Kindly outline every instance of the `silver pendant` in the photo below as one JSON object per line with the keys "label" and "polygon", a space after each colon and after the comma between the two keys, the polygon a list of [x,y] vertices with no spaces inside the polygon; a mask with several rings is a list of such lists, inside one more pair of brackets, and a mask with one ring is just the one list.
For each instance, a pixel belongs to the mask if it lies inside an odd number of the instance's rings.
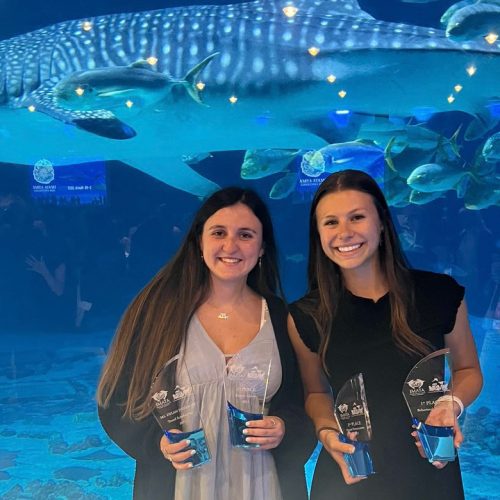
{"label": "silver pendant", "polygon": [[217,319],[228,320],[229,318],[229,317],[225,312],[221,312],[217,317],[219,318]]}

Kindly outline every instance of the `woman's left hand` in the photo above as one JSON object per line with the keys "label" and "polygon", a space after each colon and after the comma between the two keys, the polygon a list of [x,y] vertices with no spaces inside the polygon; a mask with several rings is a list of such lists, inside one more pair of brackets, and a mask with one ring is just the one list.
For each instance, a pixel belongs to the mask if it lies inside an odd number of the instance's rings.
{"label": "woman's left hand", "polygon": [[[450,408],[448,405],[439,405],[439,404],[432,409],[425,422],[426,424],[441,427],[453,427],[454,437],[454,446],[457,450],[463,442],[463,436],[455,414]],[[415,431],[410,434],[414,437],[418,451],[423,458],[426,458],[423,448],[416,431]],[[437,468],[442,469],[447,465],[448,461],[435,461],[431,463]]]}
{"label": "woman's left hand", "polygon": [[274,416],[266,416],[261,420],[247,421],[247,427],[243,432],[246,437],[246,441],[250,444],[257,444],[261,445],[256,450],[269,450],[277,447],[281,442],[285,433],[285,423],[281,418]]}

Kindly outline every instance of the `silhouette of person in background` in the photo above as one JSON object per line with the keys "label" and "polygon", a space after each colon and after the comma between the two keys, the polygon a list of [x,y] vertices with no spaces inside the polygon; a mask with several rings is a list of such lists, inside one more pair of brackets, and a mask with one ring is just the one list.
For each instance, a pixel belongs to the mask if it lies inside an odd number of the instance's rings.
{"label": "silhouette of person in background", "polygon": [[19,195],[8,194],[0,196],[0,235],[1,241],[0,250],[1,274],[5,281],[1,289],[2,322],[5,328],[41,331],[69,329],[71,312],[69,304],[70,294],[67,289],[67,257],[63,240],[52,235],[48,227],[49,223],[43,218],[34,219],[28,204]]}

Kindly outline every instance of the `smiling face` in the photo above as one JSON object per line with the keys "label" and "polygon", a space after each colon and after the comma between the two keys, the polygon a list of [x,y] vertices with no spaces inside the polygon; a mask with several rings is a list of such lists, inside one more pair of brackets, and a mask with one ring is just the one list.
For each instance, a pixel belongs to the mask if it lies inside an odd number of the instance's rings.
{"label": "smiling face", "polygon": [[200,244],[204,261],[210,272],[212,280],[231,281],[237,282],[242,281],[246,282],[247,276],[257,263],[258,259],[263,253],[263,232],[262,225],[251,209],[241,203],[218,210],[204,223]]}
{"label": "smiling face", "polygon": [[344,274],[354,272],[379,272],[379,247],[382,225],[371,195],[355,190],[346,190],[326,194],[319,202],[316,208],[316,215],[317,227],[323,251],[328,258],[338,265]]}

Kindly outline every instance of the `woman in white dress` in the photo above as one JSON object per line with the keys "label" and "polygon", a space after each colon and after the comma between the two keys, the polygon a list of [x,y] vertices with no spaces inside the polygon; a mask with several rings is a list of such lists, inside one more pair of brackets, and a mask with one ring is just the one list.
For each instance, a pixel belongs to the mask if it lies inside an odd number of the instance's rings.
{"label": "woman in white dress", "polygon": [[[254,192],[238,188],[226,188],[215,193],[200,208],[183,243],[177,253],[139,294],[126,311],[116,334],[103,370],[97,397],[101,421],[106,432],[122,449],[136,460],[134,495],[135,499],[216,500],[298,500],[307,498],[303,466],[315,443],[310,424],[303,411],[303,396],[295,357],[286,332],[286,307],[275,294],[280,289],[272,224],[266,206]],[[167,360],[180,353],[188,369],[191,383],[199,404],[211,461],[193,469],[191,449],[187,440],[176,443],[170,442],[153,417],[150,386],[154,376]],[[254,448],[236,448],[231,445],[227,420],[224,381],[227,363],[236,355],[248,354],[260,341],[268,341],[271,364],[264,417],[247,423],[245,439]]]}

